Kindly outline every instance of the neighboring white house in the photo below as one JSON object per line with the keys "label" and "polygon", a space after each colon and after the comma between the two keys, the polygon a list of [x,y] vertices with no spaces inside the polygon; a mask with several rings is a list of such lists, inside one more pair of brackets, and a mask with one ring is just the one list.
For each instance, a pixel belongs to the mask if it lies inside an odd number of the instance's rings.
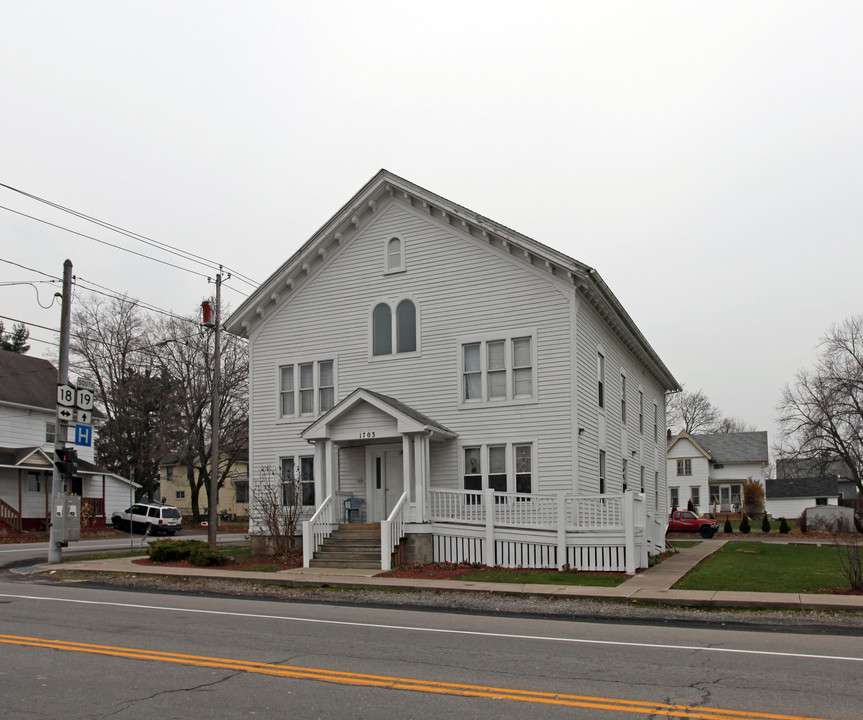
{"label": "neighboring white house", "polygon": [[[20,531],[43,530],[47,528],[53,469],[53,456],[56,430],[56,409],[58,372],[49,361],[0,349],[0,527]],[[93,446],[77,446],[79,482],[74,481],[72,491],[82,496],[82,516],[96,526],[104,526],[112,512],[128,507],[130,498],[129,487],[137,485],[94,464]]]}
{"label": "neighboring white house", "polygon": [[[289,494],[315,514],[307,528],[306,549],[310,554],[341,518],[344,499],[354,497],[364,520],[381,523],[385,546],[403,539],[416,559],[477,560],[499,565],[628,569],[646,565],[648,555],[664,548],[666,482],[665,392],[679,389],[677,382],[594,269],[382,169],[229,317],[225,329],[250,339],[250,478],[252,501],[264,474],[272,469],[300,477],[302,488]],[[385,547],[381,566],[390,561]]]}
{"label": "neighboring white house", "polygon": [[807,508],[820,505],[837,505],[841,494],[837,476],[824,476],[826,477],[766,479],[766,512],[774,518],[796,519]]}
{"label": "neighboring white house", "polygon": [[768,466],[768,440],[766,431],[735,433],[697,434],[691,435],[683,431],[669,441],[667,451],[668,497],[668,509],[676,507],[683,509],[691,501],[698,513],[739,511],[742,506],[742,491],[744,483],[750,478],[764,484]]}

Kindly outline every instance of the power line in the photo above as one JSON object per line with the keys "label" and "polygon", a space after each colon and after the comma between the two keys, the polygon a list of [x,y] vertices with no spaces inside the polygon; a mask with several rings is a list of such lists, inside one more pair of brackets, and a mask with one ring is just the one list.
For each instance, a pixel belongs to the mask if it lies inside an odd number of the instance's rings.
{"label": "power line", "polygon": [[6,210],[13,213],[61,230],[92,240],[96,242],[131,254],[146,259],[196,275],[200,277],[209,278],[209,276],[200,272],[141,253],[123,247],[71,229],[36,217],[23,212],[0,205],[0,209]]}
{"label": "power line", "polygon": [[[88,215],[25,191],[0,182],[0,186],[34,200],[116,232],[155,248],[197,263],[216,269],[224,265],[170,245]],[[236,271],[224,266],[232,274],[239,279],[256,288],[259,283]]]}

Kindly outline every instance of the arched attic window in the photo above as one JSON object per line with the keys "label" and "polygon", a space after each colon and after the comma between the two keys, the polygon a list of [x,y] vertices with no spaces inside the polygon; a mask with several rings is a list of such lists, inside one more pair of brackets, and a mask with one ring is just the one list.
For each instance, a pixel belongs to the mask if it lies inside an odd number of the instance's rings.
{"label": "arched attic window", "polygon": [[386,248],[386,272],[396,272],[405,270],[404,259],[404,244],[401,238],[394,236],[388,240]]}

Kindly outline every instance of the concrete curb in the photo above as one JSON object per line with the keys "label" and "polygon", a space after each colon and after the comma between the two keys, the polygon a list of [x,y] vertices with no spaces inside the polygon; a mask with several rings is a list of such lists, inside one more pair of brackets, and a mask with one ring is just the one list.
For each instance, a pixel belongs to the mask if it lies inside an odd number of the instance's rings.
{"label": "concrete curb", "polygon": [[18,571],[27,574],[66,571],[96,572],[244,581],[280,585],[293,588],[320,587],[398,591],[426,591],[465,592],[615,601],[689,607],[837,611],[863,611],[863,596],[849,595],[676,590],[671,587],[696,565],[721,547],[725,541],[710,541],[687,548],[656,566],[629,578],[617,587],[544,585],[516,583],[489,583],[465,581],[382,577],[375,570],[298,568],[271,573],[235,571],[218,568],[183,568],[135,565],[133,557],[64,563],[60,565],[40,565]]}

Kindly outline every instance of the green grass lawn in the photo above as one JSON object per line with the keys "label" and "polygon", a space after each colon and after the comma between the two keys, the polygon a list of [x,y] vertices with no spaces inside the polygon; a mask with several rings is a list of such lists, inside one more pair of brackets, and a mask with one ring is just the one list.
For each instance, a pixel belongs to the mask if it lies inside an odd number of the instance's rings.
{"label": "green grass lawn", "polygon": [[615,587],[627,579],[627,575],[619,574],[580,573],[534,570],[510,570],[491,568],[465,574],[454,578],[461,581],[509,583],[528,583],[554,585]]}
{"label": "green grass lawn", "polygon": [[849,588],[849,583],[841,572],[837,549],[833,547],[808,545],[785,545],[755,542],[737,541],[725,545],[710,556],[674,585],[674,589],[804,593],[811,593],[836,588]]}

